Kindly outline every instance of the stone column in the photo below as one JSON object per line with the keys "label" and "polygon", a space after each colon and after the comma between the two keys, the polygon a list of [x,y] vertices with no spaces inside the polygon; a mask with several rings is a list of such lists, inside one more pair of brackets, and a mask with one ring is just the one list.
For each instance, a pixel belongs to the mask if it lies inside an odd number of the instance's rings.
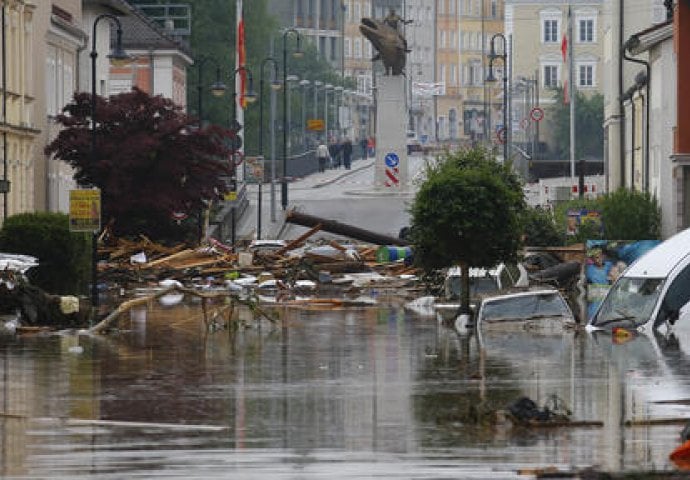
{"label": "stone column", "polygon": [[407,112],[405,98],[405,76],[382,75],[377,78],[376,107],[376,153],[374,185],[377,190],[387,191],[394,193],[408,189],[408,161],[406,141]]}

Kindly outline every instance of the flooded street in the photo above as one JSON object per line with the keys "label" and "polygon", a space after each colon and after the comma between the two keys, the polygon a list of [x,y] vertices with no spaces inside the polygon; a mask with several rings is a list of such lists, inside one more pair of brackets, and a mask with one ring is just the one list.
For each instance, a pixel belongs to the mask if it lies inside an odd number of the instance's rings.
{"label": "flooded street", "polygon": [[[199,305],[133,311],[118,335],[95,337],[70,334],[3,339],[0,349],[2,418],[0,460],[2,478],[243,478],[252,479],[343,478],[521,478],[520,469],[555,467],[564,470],[594,466],[608,471],[674,469],[667,456],[677,446],[690,401],[690,372],[682,343],[642,337],[618,345],[611,336],[594,337],[583,332],[541,337],[528,333],[461,336],[439,324],[434,317],[421,317],[396,306],[319,310],[282,309],[278,327],[264,321],[257,327],[248,312],[243,313],[251,326],[232,335],[222,329],[205,335]],[[542,405],[555,395],[572,411],[573,421],[604,422],[601,426],[520,429],[497,419],[495,413],[524,395]]]}

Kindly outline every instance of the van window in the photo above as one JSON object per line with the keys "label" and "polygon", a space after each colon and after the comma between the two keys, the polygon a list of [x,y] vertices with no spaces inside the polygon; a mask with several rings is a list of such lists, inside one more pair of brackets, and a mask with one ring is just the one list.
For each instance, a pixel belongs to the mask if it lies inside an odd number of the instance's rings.
{"label": "van window", "polygon": [[[682,307],[690,301],[690,265],[687,265],[672,281],[661,304],[658,314],[655,321],[655,326],[659,325],[668,319],[669,315],[677,315]],[[670,322],[673,323],[675,319]]]}

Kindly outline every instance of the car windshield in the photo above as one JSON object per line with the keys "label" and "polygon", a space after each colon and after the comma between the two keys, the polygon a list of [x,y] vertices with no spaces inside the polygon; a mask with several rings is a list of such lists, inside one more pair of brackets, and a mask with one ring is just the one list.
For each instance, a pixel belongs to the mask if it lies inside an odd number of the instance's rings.
{"label": "car windshield", "polygon": [[646,324],[653,312],[664,283],[665,278],[644,278],[622,277],[614,284],[592,320],[591,325],[597,327],[605,327],[612,328],[616,326],[636,327]]}
{"label": "car windshield", "polygon": [[571,316],[570,310],[563,298],[557,291],[552,293],[515,296],[492,300],[485,301],[480,314],[482,320],[491,320],[489,321],[512,319],[526,319],[538,317],[563,316]]}

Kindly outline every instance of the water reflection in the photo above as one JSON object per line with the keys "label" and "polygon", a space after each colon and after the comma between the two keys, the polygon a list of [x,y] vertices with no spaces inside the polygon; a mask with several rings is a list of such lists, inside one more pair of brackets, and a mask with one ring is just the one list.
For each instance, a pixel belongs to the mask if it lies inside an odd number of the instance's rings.
{"label": "water reflection", "polygon": [[[566,469],[596,465],[607,470],[672,468],[667,459],[677,442],[682,423],[656,424],[651,420],[688,418],[688,377],[681,339],[639,337],[618,345],[611,336],[591,336],[575,332],[540,337],[528,332],[461,336],[430,319],[416,316],[396,307],[320,310],[279,309],[281,323],[254,323],[247,312],[241,312],[252,327],[233,334],[223,330],[206,335],[198,304],[133,311],[119,336],[93,337],[73,332],[57,335],[3,339],[0,348],[2,374],[1,463],[3,477],[66,478],[84,477],[115,478],[145,477],[224,478],[241,473],[243,478],[372,478],[517,478],[518,469],[551,466]],[[541,403],[554,393],[570,406],[575,420],[600,420],[605,426],[598,428],[519,429],[497,421],[495,413],[522,395]]]}

